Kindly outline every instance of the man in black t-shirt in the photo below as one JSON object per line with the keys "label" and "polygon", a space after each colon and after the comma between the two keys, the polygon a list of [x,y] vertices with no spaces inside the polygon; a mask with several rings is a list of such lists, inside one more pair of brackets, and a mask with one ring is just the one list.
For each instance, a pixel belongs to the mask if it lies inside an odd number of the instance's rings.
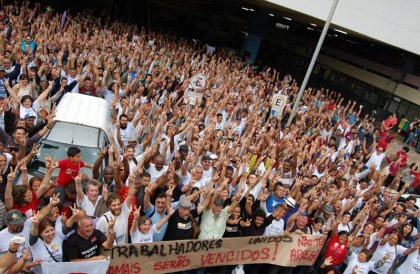
{"label": "man in black t-shirt", "polygon": [[99,254],[100,246],[106,249],[111,249],[114,241],[114,233],[113,229],[115,220],[111,219],[108,223],[108,238],[100,231],[94,228],[93,221],[90,216],[85,216],[80,219],[78,223],[77,232],[72,235],[64,242],[63,249],[66,259],[71,262],[84,261],[89,261],[105,259],[105,256]]}
{"label": "man in black t-shirt", "polygon": [[198,208],[191,210],[192,205],[191,201],[186,198],[185,195],[181,195],[178,206],[178,208],[170,218],[168,222],[168,226],[164,238],[165,241],[176,240],[184,240],[193,238],[193,219],[200,215],[206,207],[209,201],[209,198],[206,198],[203,202]]}

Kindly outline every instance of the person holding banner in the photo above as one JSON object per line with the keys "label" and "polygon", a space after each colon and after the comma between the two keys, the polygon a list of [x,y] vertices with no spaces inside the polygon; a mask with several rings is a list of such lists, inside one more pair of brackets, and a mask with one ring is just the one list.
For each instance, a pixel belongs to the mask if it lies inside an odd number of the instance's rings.
{"label": "person holding banner", "polygon": [[114,242],[114,227],[115,221],[112,217],[108,223],[108,233],[106,237],[101,231],[94,228],[93,219],[89,216],[83,216],[78,220],[76,233],[72,234],[63,244],[63,250],[66,261],[75,262],[93,261],[105,259],[105,255],[100,255],[100,247],[107,249],[111,249]]}
{"label": "person holding banner", "polygon": [[[44,219],[46,216],[39,213],[32,217],[32,227],[30,232],[29,243],[32,256],[35,261],[50,262],[62,262],[63,252],[62,248],[65,235],[69,232],[69,228],[73,226],[74,221],[79,211],[76,207],[72,208],[73,214],[66,222],[61,231],[55,229],[55,225],[48,219]],[[54,195],[51,200],[49,207],[52,208],[59,204],[59,200],[58,195]],[[32,269],[33,272],[39,274],[43,272],[40,264]]]}

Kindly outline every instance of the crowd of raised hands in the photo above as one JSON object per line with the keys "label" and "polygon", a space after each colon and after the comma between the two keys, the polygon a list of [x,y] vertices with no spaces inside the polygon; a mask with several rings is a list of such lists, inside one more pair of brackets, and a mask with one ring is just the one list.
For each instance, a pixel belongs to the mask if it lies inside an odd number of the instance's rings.
{"label": "crowd of raised hands", "polygon": [[[306,88],[293,121],[288,123],[300,84],[285,72],[287,68],[271,68],[255,69],[240,58],[222,50],[210,54],[192,42],[170,33],[159,33],[105,18],[96,18],[85,14],[55,13],[37,4],[24,4],[3,5],[0,14],[0,135],[1,141],[0,168],[2,175],[0,186],[0,254],[0,273],[41,272],[41,262],[54,262],[105,259],[94,246],[108,249],[117,244],[173,240],[252,236],[273,236],[293,233],[310,234],[326,238],[324,248],[314,266],[283,267],[272,265],[246,265],[241,269],[246,273],[322,273],[418,273],[420,263],[418,233],[420,212],[416,206],[416,196],[400,201],[402,194],[416,192],[420,182],[418,163],[411,163],[408,156],[409,148],[405,146],[394,155],[388,153],[397,133],[392,131],[397,122],[394,114],[379,125],[372,116],[363,114],[363,106],[327,88]],[[84,163],[82,151],[76,147],[68,148],[68,159],[45,158],[45,176],[29,178],[26,166],[39,149],[36,143],[54,124],[55,106],[68,91],[103,98],[109,103],[111,131],[107,133],[110,144],[100,150],[94,163]],[[275,95],[286,95],[287,101],[282,114],[272,112],[272,102]],[[236,266],[197,271],[229,274]],[[93,239],[90,246],[82,245],[83,239]],[[59,169],[58,177],[52,176],[54,169]],[[22,181],[15,185],[17,172]]]}

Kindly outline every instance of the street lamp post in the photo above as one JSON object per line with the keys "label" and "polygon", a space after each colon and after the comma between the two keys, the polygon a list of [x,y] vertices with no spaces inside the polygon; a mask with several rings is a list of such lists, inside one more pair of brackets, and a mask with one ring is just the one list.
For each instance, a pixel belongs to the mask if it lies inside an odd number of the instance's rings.
{"label": "street lamp post", "polygon": [[320,51],[327,33],[330,24],[339,0],[334,0],[329,13],[321,34],[316,47],[310,63],[303,81],[301,85],[291,113],[288,120],[287,124],[289,127],[293,119],[296,114],[300,100],[301,100],[302,96],[307,84]]}

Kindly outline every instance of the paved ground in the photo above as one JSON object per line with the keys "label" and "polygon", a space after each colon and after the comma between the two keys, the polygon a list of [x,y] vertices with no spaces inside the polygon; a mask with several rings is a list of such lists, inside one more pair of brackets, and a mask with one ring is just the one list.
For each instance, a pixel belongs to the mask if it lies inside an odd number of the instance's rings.
{"label": "paved ground", "polygon": [[[391,157],[393,154],[394,156],[397,151],[401,150],[404,145],[403,142],[403,136],[399,135],[389,144],[389,146],[391,153]],[[415,147],[409,146],[410,150],[408,154],[409,156],[409,164],[413,163],[415,162],[420,163],[420,153],[417,153],[415,149]],[[387,162],[384,160],[383,164],[385,164]]]}

